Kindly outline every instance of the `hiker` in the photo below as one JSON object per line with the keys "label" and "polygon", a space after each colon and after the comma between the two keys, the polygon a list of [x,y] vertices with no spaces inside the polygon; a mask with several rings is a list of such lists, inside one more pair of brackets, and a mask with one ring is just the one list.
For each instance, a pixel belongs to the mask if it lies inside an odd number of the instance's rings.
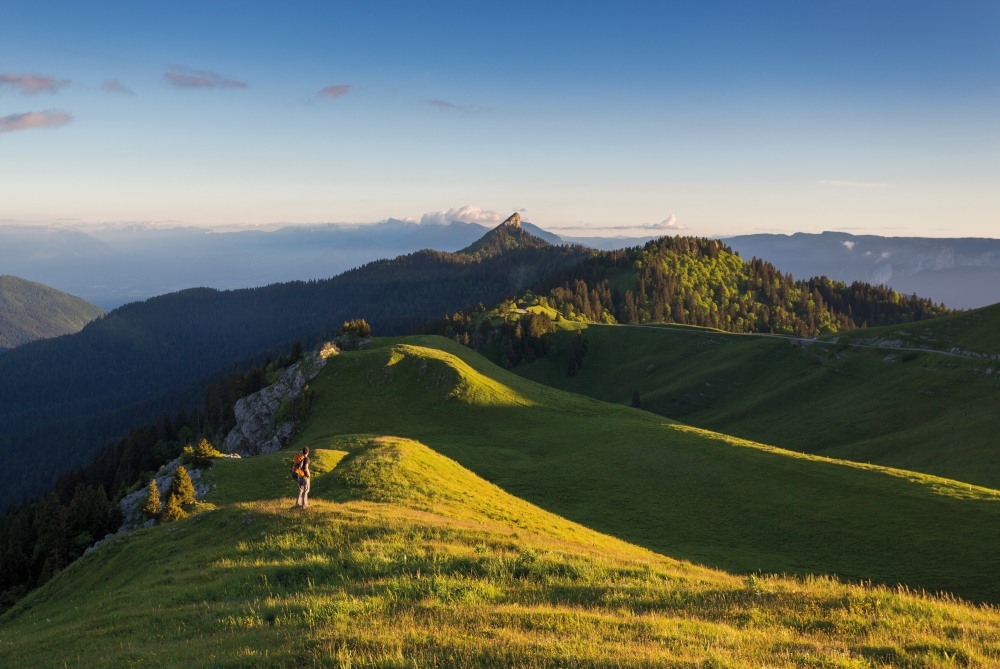
{"label": "hiker", "polygon": [[308,447],[303,447],[302,452],[302,456],[297,463],[297,467],[300,473],[298,477],[299,492],[296,503],[296,507],[308,508],[308,493],[310,489],[309,452]]}

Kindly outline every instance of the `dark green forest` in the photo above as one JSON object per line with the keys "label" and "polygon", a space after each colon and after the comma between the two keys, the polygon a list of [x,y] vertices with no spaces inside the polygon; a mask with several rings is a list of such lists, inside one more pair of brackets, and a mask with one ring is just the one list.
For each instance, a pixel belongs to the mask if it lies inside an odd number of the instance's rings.
{"label": "dark green forest", "polygon": [[[542,279],[548,273],[577,264],[594,253],[582,247],[552,246],[517,228],[489,232],[476,250],[454,253],[422,251],[390,260],[376,261],[327,280],[276,284],[259,288],[226,291],[191,289],[125,305],[92,322],[75,335],[27,344],[0,355],[0,507],[50,490],[61,473],[85,465],[106,442],[165,413],[192,409],[207,387],[234,371],[276,356],[294,340],[310,347],[335,336],[346,319],[363,317],[379,334],[401,334],[420,330],[429,319],[480,303],[493,304]],[[46,468],[31,468],[34,453],[47,452]]]}
{"label": "dark green forest", "polygon": [[[10,506],[0,518],[0,611],[6,609],[31,590],[42,585],[77,558],[96,541],[117,530],[122,520],[117,504],[122,497],[144,485],[162,465],[181,455],[183,448],[204,439],[219,444],[236,423],[233,410],[236,400],[259,390],[269,383],[286,367],[302,358],[302,347],[294,343],[290,351],[282,356],[231,374],[208,387],[201,406],[174,415],[164,414],[150,424],[129,429],[122,437],[106,444],[86,465],[59,475],[52,490],[42,496]],[[35,457],[34,466],[48,467],[50,454],[43,451]]]}

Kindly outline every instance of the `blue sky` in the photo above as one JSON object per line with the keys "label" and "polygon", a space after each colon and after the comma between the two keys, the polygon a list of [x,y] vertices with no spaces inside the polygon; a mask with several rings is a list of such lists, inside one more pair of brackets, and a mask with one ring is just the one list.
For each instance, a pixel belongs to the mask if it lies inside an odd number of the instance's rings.
{"label": "blue sky", "polygon": [[210,226],[337,222],[362,223],[394,218],[434,221],[456,214],[488,224],[514,211],[552,231],[628,234],[657,231],[704,235],[835,230],[897,236],[1000,236],[1000,3],[994,2],[547,2],[543,3],[387,2],[9,3],[0,15],[0,221],[82,224],[109,221],[158,221]]}

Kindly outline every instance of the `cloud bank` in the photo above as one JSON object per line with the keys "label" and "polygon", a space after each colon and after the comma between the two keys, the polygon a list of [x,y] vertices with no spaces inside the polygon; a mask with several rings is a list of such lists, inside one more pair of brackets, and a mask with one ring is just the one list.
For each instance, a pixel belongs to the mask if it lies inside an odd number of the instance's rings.
{"label": "cloud bank", "polygon": [[424,225],[448,225],[454,222],[477,223],[489,227],[497,225],[508,217],[492,211],[485,211],[476,205],[467,205],[459,208],[453,208],[446,211],[426,213],[420,218],[420,223]]}
{"label": "cloud bank", "polygon": [[11,73],[2,73],[0,76],[0,86],[8,86],[13,88],[25,95],[34,95],[43,92],[47,92],[53,94],[69,84],[71,80],[57,80],[52,77],[32,74],[22,75]]}
{"label": "cloud bank", "polygon": [[248,83],[238,80],[227,78],[220,74],[209,70],[200,70],[174,65],[170,65],[168,72],[164,74],[164,79],[174,87],[184,89],[244,89],[249,87]]}
{"label": "cloud bank", "polygon": [[38,112],[30,112],[19,114],[13,114],[0,117],[0,133],[4,133],[37,128],[56,128],[70,123],[73,119],[71,115],[65,112],[56,110]]}

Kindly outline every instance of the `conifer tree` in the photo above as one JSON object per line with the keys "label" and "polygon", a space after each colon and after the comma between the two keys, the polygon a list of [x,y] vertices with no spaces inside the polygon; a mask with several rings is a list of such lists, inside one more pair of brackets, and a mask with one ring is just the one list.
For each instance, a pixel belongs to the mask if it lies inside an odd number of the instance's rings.
{"label": "conifer tree", "polygon": [[188,515],[182,507],[178,495],[171,491],[168,495],[161,518],[162,522],[170,522],[184,518]]}
{"label": "conifer tree", "polygon": [[146,518],[155,518],[159,512],[161,504],[160,494],[154,477],[150,482],[147,488],[147,498],[140,510]]}
{"label": "conifer tree", "polygon": [[187,505],[195,502],[195,491],[191,480],[186,468],[182,465],[179,465],[173,478],[171,484],[168,494],[177,497],[177,503],[180,505]]}

